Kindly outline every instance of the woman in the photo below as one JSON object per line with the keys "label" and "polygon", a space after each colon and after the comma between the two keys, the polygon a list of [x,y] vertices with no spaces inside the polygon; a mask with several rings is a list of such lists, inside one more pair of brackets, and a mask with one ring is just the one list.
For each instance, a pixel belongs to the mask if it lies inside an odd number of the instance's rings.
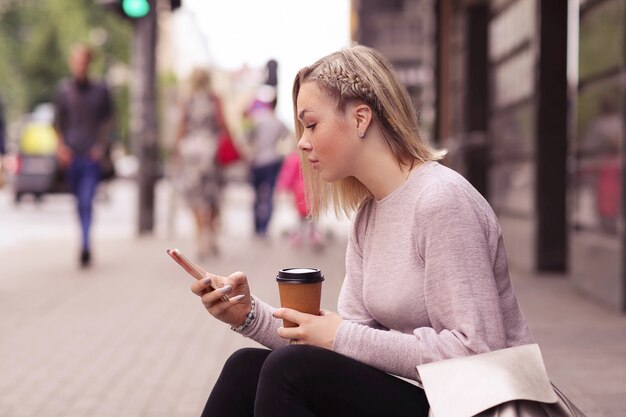
{"label": "woman", "polygon": [[250,127],[246,134],[251,153],[249,161],[251,182],[254,190],[254,204],[253,208],[255,235],[261,238],[266,238],[273,210],[274,187],[283,161],[283,156],[278,150],[278,144],[289,135],[288,129],[277,116],[273,105],[276,96],[274,87],[263,86],[260,94],[263,98],[256,98],[246,113],[246,117],[250,123]]}
{"label": "woman", "polygon": [[[232,326],[237,331],[271,349],[238,350],[227,362],[206,404],[204,416],[426,416],[429,408],[422,389],[393,375],[415,380],[416,365],[529,343],[532,339],[510,283],[500,227],[491,208],[475,189],[458,174],[435,161],[443,157],[420,137],[411,101],[387,61],[372,49],[359,46],[331,54],[296,75],[293,92],[297,134],[313,216],[332,204],[336,211],[357,211],[346,254],[346,275],[338,301],[339,314],[323,310],[319,316],[304,314],[288,309],[274,309],[251,294],[245,273],[239,272],[194,283],[191,290],[200,297],[210,314]],[[282,328],[279,319],[287,319],[300,325],[294,328]],[[218,290],[206,292],[210,280]],[[219,300],[226,293],[228,301]]]}
{"label": "woman", "polygon": [[194,216],[196,224],[198,256],[203,258],[209,255],[216,255],[218,251],[216,239],[220,205],[220,196],[223,183],[220,170],[216,160],[216,154],[219,136],[228,130],[223,114],[220,98],[212,91],[209,72],[197,67],[190,76],[190,95],[181,103],[180,118],[175,140],[174,156],[177,160],[177,181],[181,188],[184,197]]}

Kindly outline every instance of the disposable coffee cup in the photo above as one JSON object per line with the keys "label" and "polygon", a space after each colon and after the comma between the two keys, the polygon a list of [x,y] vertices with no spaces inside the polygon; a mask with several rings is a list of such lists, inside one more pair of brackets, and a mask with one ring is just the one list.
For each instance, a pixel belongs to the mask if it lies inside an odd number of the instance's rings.
{"label": "disposable coffee cup", "polygon": [[[300,312],[316,315],[320,314],[320,305],[322,285],[324,277],[319,269],[313,268],[286,268],[280,270],[276,278],[279,289],[281,307],[294,309]],[[297,327],[297,324],[283,319],[283,327]]]}

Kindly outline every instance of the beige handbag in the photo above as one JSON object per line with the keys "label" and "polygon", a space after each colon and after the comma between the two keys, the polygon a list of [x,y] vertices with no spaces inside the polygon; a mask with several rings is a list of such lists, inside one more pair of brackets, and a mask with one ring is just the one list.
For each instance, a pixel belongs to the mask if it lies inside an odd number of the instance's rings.
{"label": "beige handbag", "polygon": [[429,417],[585,417],[581,411],[550,382],[538,344],[529,344],[486,353],[440,361],[417,366],[419,384],[425,391],[430,407]]}

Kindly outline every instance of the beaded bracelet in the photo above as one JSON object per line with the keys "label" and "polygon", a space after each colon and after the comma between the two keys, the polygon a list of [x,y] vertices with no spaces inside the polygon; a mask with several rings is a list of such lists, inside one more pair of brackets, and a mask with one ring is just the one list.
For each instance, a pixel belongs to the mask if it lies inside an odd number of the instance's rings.
{"label": "beaded bracelet", "polygon": [[256,305],[254,297],[251,297],[251,310],[246,316],[246,318],[244,322],[239,326],[238,327],[230,326],[231,330],[235,331],[235,332],[239,333],[243,332],[246,328],[248,328],[255,318],[256,316]]}

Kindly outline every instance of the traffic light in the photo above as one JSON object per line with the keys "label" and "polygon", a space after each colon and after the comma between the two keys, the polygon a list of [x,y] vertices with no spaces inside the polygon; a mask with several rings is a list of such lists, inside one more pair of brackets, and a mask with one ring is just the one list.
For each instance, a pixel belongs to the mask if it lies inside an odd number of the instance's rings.
{"label": "traffic light", "polygon": [[[152,10],[156,7],[157,0],[95,0],[96,3],[124,18],[130,21],[136,21],[149,15]],[[169,0],[170,11],[174,11],[182,6],[182,0]]]}
{"label": "traffic light", "polygon": [[151,9],[150,1],[146,0],[120,0],[122,11],[126,17],[133,19],[139,19],[144,17],[148,15]]}
{"label": "traffic light", "polygon": [[96,3],[113,12],[117,15],[129,21],[136,21],[146,17],[153,11],[155,1],[145,0],[96,0]]}

